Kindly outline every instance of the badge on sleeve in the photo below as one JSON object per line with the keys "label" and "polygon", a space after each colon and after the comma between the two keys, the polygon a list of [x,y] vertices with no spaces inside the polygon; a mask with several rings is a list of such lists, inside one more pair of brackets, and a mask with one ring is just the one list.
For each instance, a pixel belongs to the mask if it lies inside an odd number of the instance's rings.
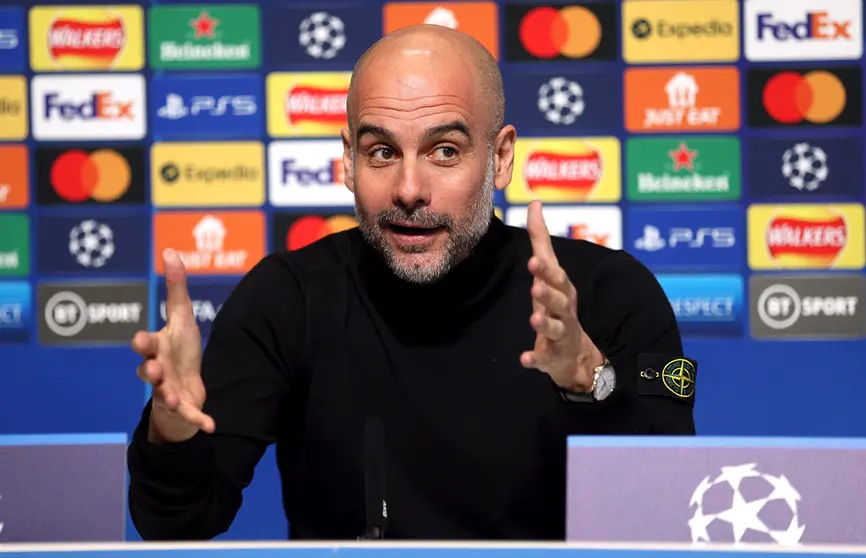
{"label": "badge on sleeve", "polygon": [[638,393],[642,395],[654,395],[671,397],[693,406],[695,397],[697,370],[697,361],[680,356],[675,356],[644,353],[638,355],[638,369],[639,373],[638,386]]}

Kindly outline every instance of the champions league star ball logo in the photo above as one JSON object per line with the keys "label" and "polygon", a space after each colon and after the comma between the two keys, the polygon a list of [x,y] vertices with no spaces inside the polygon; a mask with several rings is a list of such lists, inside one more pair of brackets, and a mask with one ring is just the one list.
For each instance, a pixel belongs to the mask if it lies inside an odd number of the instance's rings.
{"label": "champions league star ball logo", "polygon": [[826,152],[819,147],[804,143],[798,143],[783,153],[781,172],[790,185],[800,191],[814,191],[826,180],[829,174]]}
{"label": "champions league star ball logo", "polygon": [[299,42],[308,55],[316,59],[328,60],[333,58],[345,47],[347,40],[344,23],[339,17],[331,15],[326,12],[315,12],[302,21],[299,27]]}
{"label": "champions league star ball logo", "polygon": [[693,543],[728,542],[776,543],[782,545],[798,545],[807,526],[799,524],[798,509],[800,495],[784,475],[776,476],[757,471],[754,463],[722,467],[719,475],[714,478],[706,476],[694,491],[690,501],[690,507],[696,507],[688,523]]}

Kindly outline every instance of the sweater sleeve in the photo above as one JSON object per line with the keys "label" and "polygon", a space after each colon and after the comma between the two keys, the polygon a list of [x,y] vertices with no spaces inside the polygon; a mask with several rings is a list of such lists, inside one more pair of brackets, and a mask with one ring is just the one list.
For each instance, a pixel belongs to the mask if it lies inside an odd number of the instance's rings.
{"label": "sweater sleeve", "polygon": [[[684,357],[681,338],[674,312],[666,295],[654,275],[633,256],[623,251],[612,251],[602,258],[597,268],[584,285],[578,287],[579,317],[588,335],[609,360],[616,371],[616,391],[602,402],[573,404],[579,417],[575,424],[574,433],[609,434],[695,434],[693,411],[694,395],[687,398],[680,397],[657,383],[649,384],[641,376],[644,362],[649,358],[674,360]],[[692,386],[696,388],[696,377],[691,377]]]}
{"label": "sweater sleeve", "polygon": [[206,401],[203,410],[214,418],[216,427],[213,435],[200,432],[189,440],[178,443],[153,444],[146,439],[152,402],[146,405],[128,448],[129,490],[129,510],[136,529],[144,540],[183,540],[210,539],[228,530],[242,502],[242,491],[251,482],[255,468],[268,446],[280,437],[282,429],[290,427],[286,419],[288,402],[294,391],[296,368],[303,346],[305,311],[301,289],[284,263],[275,256],[267,256],[241,280],[217,314],[203,354],[202,375],[206,390]]}

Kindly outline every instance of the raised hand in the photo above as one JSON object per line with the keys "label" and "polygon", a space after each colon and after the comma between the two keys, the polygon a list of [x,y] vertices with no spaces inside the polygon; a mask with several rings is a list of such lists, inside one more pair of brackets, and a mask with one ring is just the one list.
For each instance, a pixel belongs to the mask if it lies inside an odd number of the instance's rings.
{"label": "raised hand", "polygon": [[149,437],[153,441],[179,442],[191,438],[200,430],[210,433],[214,431],[215,421],[201,410],[205,400],[205,389],[201,376],[201,336],[193,314],[191,301],[187,290],[185,269],[177,253],[167,249],[163,256],[167,289],[166,312],[166,326],[156,333],[139,331],[132,340],[132,349],[146,360],[137,369],[138,377],[153,387],[151,420]]}
{"label": "raised hand", "polygon": [[579,391],[588,391],[592,386],[595,367],[603,364],[603,357],[584,331],[577,317],[577,291],[558,261],[553,249],[550,235],[545,223],[540,202],[534,200],[528,207],[527,227],[532,247],[533,254],[528,263],[528,269],[534,276],[531,292],[533,311],[529,322],[537,334],[534,349],[521,354],[521,364],[527,368],[534,368],[550,375],[556,384],[565,389]]}

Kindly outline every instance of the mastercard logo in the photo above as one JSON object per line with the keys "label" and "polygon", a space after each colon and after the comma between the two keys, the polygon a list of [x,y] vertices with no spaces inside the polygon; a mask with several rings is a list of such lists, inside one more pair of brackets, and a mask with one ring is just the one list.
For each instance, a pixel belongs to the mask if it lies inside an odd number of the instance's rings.
{"label": "mastercard logo", "polygon": [[571,6],[556,8],[544,6],[531,9],[521,20],[519,28],[519,39],[524,49],[533,56],[543,59],[548,59],[560,56],[571,58],[583,58],[593,53],[598,47],[602,38],[602,26],[599,20],[591,10],[583,6]]}
{"label": "mastercard logo", "polygon": [[792,71],[782,72],[770,78],[764,87],[762,93],[763,106],[768,115],[776,121],[783,124],[796,124],[805,121],[814,124],[826,124],[838,118],[847,105],[847,94],[845,86],[839,78],[830,71],[817,70],[802,74]]}
{"label": "mastercard logo", "polygon": [[296,220],[289,229],[286,236],[286,249],[291,250],[297,250],[315,242],[329,235],[356,227],[358,223],[349,215],[339,215],[328,217],[310,215],[302,217]]}
{"label": "mastercard logo", "polygon": [[80,150],[70,150],[59,156],[51,167],[50,184],[59,197],[69,202],[82,202],[90,199],[101,202],[111,202],[120,198],[130,186],[132,175],[129,163],[121,154],[109,149],[102,149],[90,153]]}

